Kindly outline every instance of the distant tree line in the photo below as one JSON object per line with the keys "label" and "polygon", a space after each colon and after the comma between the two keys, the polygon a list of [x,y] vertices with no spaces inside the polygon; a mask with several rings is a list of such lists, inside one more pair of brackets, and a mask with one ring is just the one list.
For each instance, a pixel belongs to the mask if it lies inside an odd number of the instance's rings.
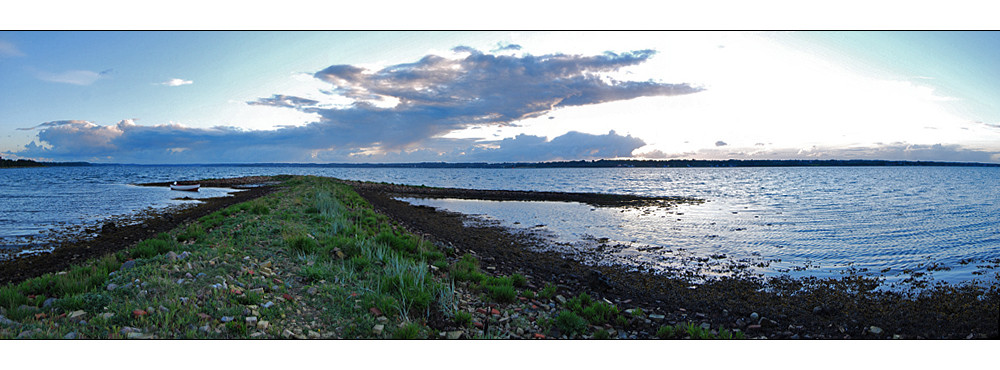
{"label": "distant tree line", "polygon": [[24,159],[11,160],[0,157],[0,168],[36,167],[59,166],[85,166],[90,164],[86,162],[37,162],[32,160]]}
{"label": "distant tree line", "polygon": [[235,164],[235,166],[245,166],[249,167],[264,166],[362,168],[601,168],[624,167],[686,168],[733,167],[845,167],[868,166],[955,166],[1000,167],[1000,164],[989,163],[920,161],[856,160],[741,160],[735,159],[717,160],[674,159],[668,160],[602,160],[559,161],[547,162],[518,162],[496,163],[476,162],[458,163],[436,162],[402,163],[349,163],[305,164],[277,163]]}

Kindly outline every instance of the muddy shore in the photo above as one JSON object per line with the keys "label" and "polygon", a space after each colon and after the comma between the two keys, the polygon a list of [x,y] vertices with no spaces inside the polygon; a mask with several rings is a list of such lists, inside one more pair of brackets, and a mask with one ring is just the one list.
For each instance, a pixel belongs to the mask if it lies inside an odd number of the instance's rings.
{"label": "muddy shore", "polygon": [[[119,225],[114,219],[106,220],[101,224],[98,236],[77,241],[57,243],[51,253],[42,253],[0,262],[0,284],[15,283],[45,274],[64,270],[75,264],[122,250],[140,241],[170,230],[178,226],[234,204],[245,202],[271,193],[274,189],[268,186],[258,186],[272,179],[269,177],[245,177],[229,179],[216,179],[199,182],[205,187],[226,187],[247,189],[225,197],[199,199],[202,203],[191,207],[187,207],[178,211],[170,209],[150,213],[138,223]],[[169,183],[136,184],[147,186],[168,186]],[[183,196],[183,192],[178,192],[178,196]]]}
{"label": "muddy shore", "polygon": [[346,181],[378,210],[425,238],[477,255],[491,270],[501,274],[520,273],[529,276],[536,287],[551,281],[567,291],[589,294],[606,299],[623,307],[641,307],[663,317],[662,321],[629,328],[652,335],[660,323],[707,323],[714,327],[739,329],[752,338],[789,339],[919,339],[930,338],[955,339],[997,338],[1000,297],[997,287],[982,287],[939,285],[917,293],[877,291],[878,278],[854,273],[838,279],[805,279],[749,277],[711,279],[702,283],[693,283],[690,277],[666,275],[632,267],[587,265],[564,254],[545,251],[536,244],[544,241],[500,227],[466,222],[466,216],[399,201],[393,197],[444,197],[497,200],[543,200],[574,201],[605,206],[663,205],[668,202],[693,201],[689,199],[631,199],[622,195],[609,202],[606,195],[573,193],[544,193],[430,188]]}

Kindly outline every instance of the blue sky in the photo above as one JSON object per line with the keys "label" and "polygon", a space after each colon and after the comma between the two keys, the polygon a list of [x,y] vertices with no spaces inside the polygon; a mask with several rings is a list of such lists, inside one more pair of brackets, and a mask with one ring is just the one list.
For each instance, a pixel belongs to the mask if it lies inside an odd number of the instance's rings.
{"label": "blue sky", "polygon": [[992,32],[172,32],[7,32],[0,33],[0,156],[49,160],[129,163],[298,162],[535,161],[611,158],[823,158],[858,158],[1000,162],[1000,74],[993,64],[1000,59],[1000,33]]}

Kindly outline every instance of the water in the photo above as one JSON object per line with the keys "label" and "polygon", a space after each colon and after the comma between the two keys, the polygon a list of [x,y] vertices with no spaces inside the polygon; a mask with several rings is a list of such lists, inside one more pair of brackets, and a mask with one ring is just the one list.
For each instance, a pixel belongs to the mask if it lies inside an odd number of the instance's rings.
{"label": "water", "polygon": [[[163,207],[178,203],[170,199],[187,194],[162,189],[131,186],[126,184],[258,175],[307,174],[357,180],[461,188],[615,193],[656,196],[689,196],[707,200],[702,204],[683,205],[669,210],[627,210],[595,207],[574,203],[502,202],[414,198],[409,201],[487,218],[511,227],[528,229],[539,224],[555,240],[569,244],[598,238],[631,246],[617,253],[631,256],[655,266],[664,250],[683,250],[701,256],[724,254],[730,257],[778,260],[763,272],[770,274],[793,272],[799,266],[815,266],[805,273],[822,276],[835,275],[848,266],[892,273],[931,266],[950,268],[932,272],[936,280],[956,282],[985,279],[995,283],[995,276],[984,274],[981,262],[1000,259],[1000,226],[995,215],[1000,214],[1000,168],[948,167],[695,168],[508,169],[428,169],[194,166],[98,166],[84,167],[4,169],[0,173],[0,245],[14,245],[20,236],[43,233],[54,225],[78,223],[150,207]],[[200,196],[217,195],[211,189],[201,189]]]}

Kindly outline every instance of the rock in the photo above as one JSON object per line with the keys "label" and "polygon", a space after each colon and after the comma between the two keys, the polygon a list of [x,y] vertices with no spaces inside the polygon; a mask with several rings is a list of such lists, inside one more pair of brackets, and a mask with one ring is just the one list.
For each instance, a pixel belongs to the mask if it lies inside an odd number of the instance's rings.
{"label": "rock", "polygon": [[177,284],[179,285],[184,283],[185,279],[181,278],[176,281],[176,285]]}
{"label": "rock", "polygon": [[284,329],[281,335],[283,338],[288,339],[294,337],[294,333],[288,329]]}
{"label": "rock", "polygon": [[186,251],[185,251],[176,257],[179,259],[184,259],[190,256],[190,252]]}
{"label": "rock", "polygon": [[755,312],[754,312],[750,314],[750,319],[755,321],[759,319],[759,314]]}
{"label": "rock", "polygon": [[120,329],[120,333],[123,334],[136,333],[140,333],[143,331],[142,330],[137,328],[125,326]]}
{"label": "rock", "polygon": [[383,313],[376,307],[371,307],[369,310],[371,314],[377,317],[380,316],[383,316]]}
{"label": "rock", "polygon": [[700,328],[706,331],[711,330],[711,326],[710,324],[706,322],[707,323],[702,323],[700,326]]}
{"label": "rock", "polygon": [[128,339],[152,339],[154,335],[150,334],[145,334],[138,332],[131,332],[126,335],[127,340]]}
{"label": "rock", "polygon": [[462,331],[458,330],[459,331],[450,331],[446,333],[446,338],[449,339],[460,339],[464,333]]}
{"label": "rock", "polygon": [[812,309],[813,314],[820,314],[822,311],[822,307],[820,306],[817,306]]}
{"label": "rock", "polygon": [[869,331],[870,332],[877,335],[882,333],[883,331],[884,330],[876,326],[870,326]]}
{"label": "rock", "polygon": [[178,254],[172,251],[169,251],[166,255],[167,260],[170,261],[176,261],[178,258]]}
{"label": "rock", "polygon": [[759,329],[761,328],[761,325],[755,324],[751,325],[748,325],[747,328],[748,330]]}
{"label": "rock", "polygon": [[537,339],[544,339],[547,337],[543,334],[539,333],[534,333],[532,337],[532,338]]}
{"label": "rock", "polygon": [[565,304],[567,300],[566,299],[566,298],[561,295],[556,295],[556,300],[559,301],[560,304]]}
{"label": "rock", "polygon": [[70,319],[75,319],[81,317],[86,314],[86,312],[82,310],[76,310],[78,311],[73,311],[68,314],[67,317]]}
{"label": "rock", "polygon": [[42,329],[32,329],[34,330],[29,330],[23,331],[15,338],[17,339],[21,339],[30,338],[34,335],[38,333],[42,332]]}
{"label": "rock", "polygon": [[135,309],[137,310],[133,310],[132,312],[135,317],[139,317],[144,316],[148,314],[148,311],[139,309]]}
{"label": "rock", "polygon": [[665,316],[664,315],[656,314],[651,314],[647,316],[650,318],[648,319],[657,320],[664,320],[665,318]]}
{"label": "rock", "polygon": [[0,315],[0,325],[7,326],[17,326],[21,324],[17,322],[7,318],[2,315]]}
{"label": "rock", "polygon": [[257,329],[262,330],[266,330],[269,326],[269,322],[265,320],[266,321],[258,321],[256,325]]}
{"label": "rock", "polygon": [[211,329],[210,330],[210,325],[206,324],[198,328],[200,332],[209,333]]}
{"label": "rock", "polygon": [[262,294],[264,293],[264,289],[262,288],[253,288],[255,289],[251,289],[247,292],[251,293]]}
{"label": "rock", "polygon": [[161,305],[157,308],[161,311],[164,312],[169,312],[170,310],[166,307]]}
{"label": "rock", "polygon": [[111,283],[107,285],[106,290],[111,291],[119,287],[117,286],[119,285],[112,283]]}
{"label": "rock", "polygon": [[381,335],[384,330],[384,327],[386,327],[382,324],[377,324],[373,327],[372,331],[374,335]]}
{"label": "rock", "polygon": [[131,260],[124,262],[121,266],[119,270],[122,271],[124,271],[130,269],[134,267],[136,263],[135,260]]}
{"label": "rock", "polygon": [[74,330],[74,332],[67,333],[63,338],[64,339],[77,339],[78,334]]}
{"label": "rock", "polygon": [[110,312],[106,312],[99,315],[105,320],[106,320],[110,319],[115,316],[115,314]]}
{"label": "rock", "polygon": [[258,323],[258,318],[255,316],[249,316],[251,317],[246,317],[245,320],[248,325],[251,325],[256,326],[257,321]]}
{"label": "rock", "polygon": [[56,298],[47,298],[43,303],[42,307],[45,308],[51,307],[58,299]]}
{"label": "rock", "polygon": [[308,334],[308,338],[312,339],[316,339],[320,338],[320,334],[318,332],[311,330],[309,330],[307,334]]}
{"label": "rock", "polygon": [[234,317],[230,316],[222,316],[220,319],[220,321],[224,323],[229,322],[234,320]]}
{"label": "rock", "polygon": [[275,304],[271,301],[267,301],[267,302],[261,305],[261,307],[266,309],[271,307]]}
{"label": "rock", "polygon": [[307,289],[306,293],[310,295],[315,295],[317,292],[318,291],[316,287],[311,287]]}

